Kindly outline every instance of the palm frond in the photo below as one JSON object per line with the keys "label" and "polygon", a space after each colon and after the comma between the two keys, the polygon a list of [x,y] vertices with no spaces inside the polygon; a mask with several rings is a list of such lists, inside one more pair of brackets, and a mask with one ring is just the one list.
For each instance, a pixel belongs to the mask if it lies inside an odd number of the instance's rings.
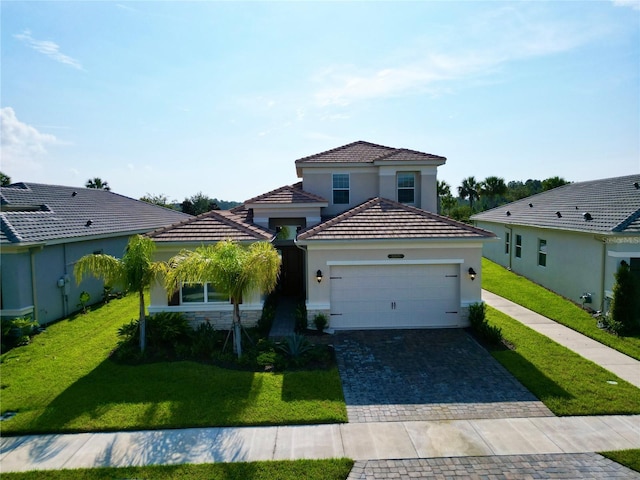
{"label": "palm frond", "polygon": [[124,267],[123,263],[118,259],[110,255],[102,254],[91,254],[84,256],[77,261],[74,267],[74,275],[78,285],[88,276],[104,279],[105,283],[109,285],[118,285],[126,287],[126,283]]}

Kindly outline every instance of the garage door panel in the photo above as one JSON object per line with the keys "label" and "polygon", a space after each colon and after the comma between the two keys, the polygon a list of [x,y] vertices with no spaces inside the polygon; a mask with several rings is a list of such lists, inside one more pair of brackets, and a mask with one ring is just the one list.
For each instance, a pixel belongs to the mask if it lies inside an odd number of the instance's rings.
{"label": "garage door panel", "polygon": [[332,266],[331,271],[331,326],[336,329],[384,328],[420,328],[454,326],[458,326],[459,294],[459,265],[387,265],[365,266]]}

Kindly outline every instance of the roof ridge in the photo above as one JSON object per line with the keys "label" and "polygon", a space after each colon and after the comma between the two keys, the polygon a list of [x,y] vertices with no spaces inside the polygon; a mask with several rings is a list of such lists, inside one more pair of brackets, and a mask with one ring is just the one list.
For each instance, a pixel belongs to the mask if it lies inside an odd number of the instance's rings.
{"label": "roof ridge", "polygon": [[10,243],[20,243],[24,241],[24,238],[22,237],[5,217],[3,214],[0,214],[0,224],[1,232],[2,230],[12,242]]}
{"label": "roof ridge", "polygon": [[295,163],[306,161],[310,159],[332,153],[352,147],[356,145],[365,145],[380,148],[392,150],[396,150],[395,148],[373,143],[368,141],[358,140],[345,145],[344,145],[331,149],[311,155],[300,158],[295,161]]}
{"label": "roof ridge", "polygon": [[327,202],[324,198],[314,194],[306,191],[301,188],[297,188],[292,185],[286,185],[254,197],[242,203],[245,205],[251,203],[255,203],[262,199],[280,192],[286,191],[290,191],[295,193],[304,195],[305,196],[321,202]]}
{"label": "roof ridge", "polygon": [[380,197],[373,197],[358,205],[350,209],[335,216],[330,219],[313,226],[306,230],[305,230],[298,235],[299,238],[306,235],[311,232],[316,233],[332,226],[348,218],[349,218],[370,206],[369,204],[375,204],[376,200],[380,200]]}
{"label": "roof ridge", "polygon": [[613,233],[614,232],[622,232],[630,225],[637,220],[640,219],[640,208],[639,208],[625,219],[617,225],[612,228]]}

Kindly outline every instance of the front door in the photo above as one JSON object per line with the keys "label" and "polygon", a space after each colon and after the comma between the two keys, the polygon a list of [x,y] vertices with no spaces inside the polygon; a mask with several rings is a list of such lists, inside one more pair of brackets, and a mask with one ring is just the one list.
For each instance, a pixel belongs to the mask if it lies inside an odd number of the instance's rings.
{"label": "front door", "polygon": [[279,281],[280,290],[283,295],[290,296],[303,296],[304,292],[304,273],[303,275],[304,262],[303,251],[295,246],[284,246],[279,248],[282,256],[282,263]]}

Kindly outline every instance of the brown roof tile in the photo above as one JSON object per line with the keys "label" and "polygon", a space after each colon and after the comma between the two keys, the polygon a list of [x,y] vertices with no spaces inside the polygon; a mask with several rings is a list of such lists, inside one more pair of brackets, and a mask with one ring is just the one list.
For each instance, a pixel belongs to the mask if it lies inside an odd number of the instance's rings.
{"label": "brown roof tile", "polygon": [[237,214],[229,211],[212,210],[211,211],[176,224],[150,232],[148,236],[157,242],[205,243],[216,242],[226,240],[243,241],[270,240],[274,234],[259,226],[246,222],[246,211]]}
{"label": "brown roof tile", "polygon": [[314,163],[373,163],[377,161],[394,161],[401,162],[421,160],[437,160],[446,161],[445,157],[420,152],[412,150],[392,148],[363,141],[357,141],[352,143],[323,152],[296,160],[296,165]]}
{"label": "brown roof tile", "polygon": [[319,196],[304,191],[300,188],[296,187],[301,183],[290,186],[284,186],[261,195],[248,200],[244,202],[245,205],[250,204],[289,204],[312,203],[327,203],[327,200]]}
{"label": "brown roof tile", "polygon": [[376,197],[336,217],[311,228],[299,234],[298,240],[350,240],[399,239],[451,239],[455,238],[484,239],[494,237],[493,233],[444,217],[413,207],[401,204],[387,199]]}

